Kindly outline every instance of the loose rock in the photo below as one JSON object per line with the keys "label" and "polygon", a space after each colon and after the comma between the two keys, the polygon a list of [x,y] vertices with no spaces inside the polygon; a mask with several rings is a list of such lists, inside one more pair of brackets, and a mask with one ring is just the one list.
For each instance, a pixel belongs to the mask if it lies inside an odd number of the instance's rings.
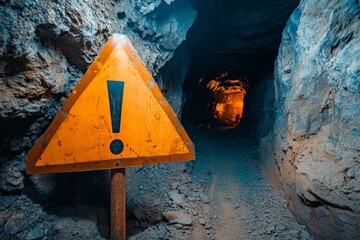
{"label": "loose rock", "polygon": [[192,219],[190,215],[183,213],[175,211],[169,211],[167,212],[163,212],[163,215],[170,223],[175,224],[177,223],[183,225],[192,225]]}

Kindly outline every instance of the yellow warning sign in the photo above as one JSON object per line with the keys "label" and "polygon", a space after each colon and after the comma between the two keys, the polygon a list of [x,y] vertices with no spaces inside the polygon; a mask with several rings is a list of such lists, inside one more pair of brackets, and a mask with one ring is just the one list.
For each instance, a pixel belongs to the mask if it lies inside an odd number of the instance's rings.
{"label": "yellow warning sign", "polygon": [[28,154],[27,169],[28,173],[45,173],[81,171],[120,168],[194,159],[194,146],[187,134],[153,79],[141,61],[135,50],[127,37],[123,35],[113,35],[103,48],[75,88],[46,131]]}

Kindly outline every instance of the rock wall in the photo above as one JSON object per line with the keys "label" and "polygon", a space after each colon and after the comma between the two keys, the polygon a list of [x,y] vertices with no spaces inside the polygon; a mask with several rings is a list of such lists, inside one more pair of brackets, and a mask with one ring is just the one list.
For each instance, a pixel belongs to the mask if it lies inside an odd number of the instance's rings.
{"label": "rock wall", "polygon": [[[181,110],[183,93],[181,87],[188,67],[185,63],[189,57],[189,48],[179,48],[186,38],[187,32],[192,26],[197,15],[191,0],[179,1],[170,0],[142,1],[131,0],[124,3],[125,7],[124,14],[129,17],[127,24],[128,28],[124,28],[124,31],[134,43],[137,47],[140,55],[151,73],[155,76],[160,88],[172,107],[175,113],[179,115]],[[177,54],[174,54],[176,50]]]}
{"label": "rock wall", "polygon": [[274,121],[274,111],[273,107],[274,103],[274,73],[270,73],[262,77],[256,82],[251,85],[246,97],[244,119],[242,119],[244,126],[242,131],[246,131],[251,135],[249,136],[258,142],[263,138],[272,132]]}
{"label": "rock wall", "polygon": [[360,239],[360,88],[360,11],[359,2],[354,0],[308,0],[301,3],[291,16],[283,33],[279,54],[275,66],[275,111],[274,142],[276,163],[278,167],[278,178],[289,200],[289,206],[292,211],[302,223],[306,224],[317,239]]}
{"label": "rock wall", "polygon": [[[186,38],[186,34],[196,17],[196,12],[189,1],[145,1],[125,0],[121,1],[91,0],[42,1],[38,0],[25,1],[12,0],[0,2],[1,21],[0,34],[0,186],[0,239],[40,239],[45,237],[52,238],[76,238],[77,234],[89,239],[97,239],[106,236],[108,227],[106,208],[108,203],[107,172],[42,175],[27,175],[25,171],[25,160],[27,152],[46,128],[70,92],[112,33],[123,33],[127,34],[150,71],[156,78],[160,78],[159,71],[173,56],[175,51]],[[48,210],[57,204],[74,206],[84,204],[99,206],[99,208],[84,209]],[[180,110],[181,102],[173,102],[173,107]],[[170,78],[162,81],[165,85],[172,86]],[[173,88],[166,88],[168,94],[172,93]]]}

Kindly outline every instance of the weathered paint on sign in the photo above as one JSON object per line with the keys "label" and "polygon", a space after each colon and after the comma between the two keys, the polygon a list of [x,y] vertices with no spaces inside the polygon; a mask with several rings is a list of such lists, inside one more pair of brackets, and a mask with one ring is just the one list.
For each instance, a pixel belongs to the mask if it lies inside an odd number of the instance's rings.
{"label": "weathered paint on sign", "polygon": [[71,94],[44,134],[28,154],[27,169],[28,173],[45,173],[81,171],[120,168],[194,159],[194,146],[187,134],[153,79],[143,64],[127,37],[123,35],[113,35],[103,48],[98,56],[91,65]]}

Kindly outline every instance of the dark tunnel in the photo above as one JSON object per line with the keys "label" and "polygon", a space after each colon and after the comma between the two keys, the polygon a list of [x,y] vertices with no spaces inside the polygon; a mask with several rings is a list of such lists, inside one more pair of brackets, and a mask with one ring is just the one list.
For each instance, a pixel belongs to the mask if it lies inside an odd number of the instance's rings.
{"label": "dark tunnel", "polygon": [[[187,34],[187,39],[179,49],[190,49],[190,58],[189,68],[183,86],[184,100],[181,118],[182,122],[187,128],[194,129],[204,128],[224,131],[233,130],[248,135],[253,135],[257,138],[264,134],[259,132],[260,112],[264,104],[273,104],[274,87],[270,75],[273,76],[274,64],[277,55],[283,29],[289,16],[297,5],[299,1],[290,1],[274,9],[273,6],[274,2],[262,1],[253,2],[247,1],[238,2],[229,0],[227,1],[196,1],[198,16],[194,24]],[[216,81],[223,89],[211,87]],[[263,97],[266,93],[271,102],[265,102]],[[272,12],[265,12],[269,7],[273,8]],[[272,121],[271,111],[267,120]],[[256,12],[255,16],[251,11]]]}

